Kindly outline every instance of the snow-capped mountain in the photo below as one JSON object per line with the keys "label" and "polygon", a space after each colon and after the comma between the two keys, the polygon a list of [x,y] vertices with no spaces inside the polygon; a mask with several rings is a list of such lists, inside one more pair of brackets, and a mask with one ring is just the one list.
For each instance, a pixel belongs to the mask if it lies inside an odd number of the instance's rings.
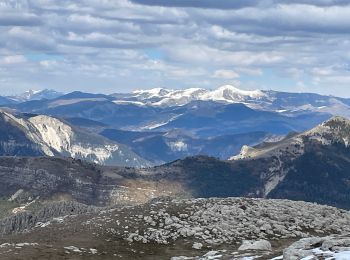
{"label": "snow-capped mountain", "polygon": [[187,104],[193,101],[199,100],[206,101],[215,101],[219,102],[232,103],[245,102],[249,100],[258,100],[266,96],[262,91],[258,90],[249,91],[247,90],[242,90],[230,85],[226,85],[214,90],[210,90],[199,88],[192,88],[181,90],[173,90],[161,88],[156,88],[148,90],[137,90],[132,93],[132,97],[137,100],[149,105],[160,106],[179,106]]}
{"label": "snow-capped mountain", "polygon": [[15,101],[20,102],[22,102],[34,100],[49,99],[53,99],[63,95],[63,93],[50,89],[46,89],[42,90],[29,90],[22,93],[18,95],[8,97]]}
{"label": "snow-capped mountain", "polygon": [[174,91],[162,88],[152,88],[154,89],[144,90],[136,90],[132,92],[135,96],[141,99],[148,100],[146,99],[156,98],[160,98],[165,96]]}
{"label": "snow-capped mountain", "polygon": [[16,115],[6,112],[0,112],[0,149],[1,155],[8,155],[37,156],[41,155],[50,156],[66,156],[83,159],[89,161],[102,164],[114,165],[137,166],[150,166],[148,162],[131,151],[127,146],[119,144],[96,134],[89,133],[75,127],[60,119],[44,115]]}
{"label": "snow-capped mountain", "polygon": [[[242,103],[251,108],[259,110],[270,111],[292,115],[312,112],[350,117],[350,99],[311,93],[291,93],[268,90],[243,90],[231,85],[225,85],[215,89],[192,88],[175,90],[173,89],[157,88],[145,90],[136,90],[130,93],[118,93],[110,95],[84,93],[76,91],[65,95],[54,90],[28,91],[20,95],[12,97],[3,97],[3,100],[0,99],[0,104],[13,106],[12,102],[17,102],[21,111],[25,110],[25,112],[33,111],[33,105],[35,108],[49,106],[51,107],[64,106],[90,101],[89,105],[93,102],[108,102],[113,103],[118,106],[136,106],[146,110],[152,107],[156,109],[164,109],[184,106],[196,101],[209,102],[215,102],[224,105],[228,105],[236,103]],[[43,103],[31,103],[27,104],[26,101],[35,100],[39,100],[42,99]]]}
{"label": "snow-capped mountain", "polygon": [[310,93],[291,93],[268,90],[243,90],[231,85],[225,85],[213,90],[198,88],[192,88],[180,90],[175,90],[160,88],[145,90],[139,90],[126,94],[113,94],[116,103],[132,103],[137,105],[163,107],[182,106],[194,101],[212,101],[226,104],[239,103],[243,103],[251,108],[263,110],[273,111],[281,113],[297,113],[310,112],[325,113],[350,117],[350,99],[322,95]]}
{"label": "snow-capped mountain", "polygon": [[208,92],[201,96],[201,100],[206,100],[230,102],[244,102],[248,100],[259,100],[266,96],[262,91],[258,90],[249,91],[247,90],[242,90],[230,85],[224,85],[226,86],[219,87],[219,88]]}

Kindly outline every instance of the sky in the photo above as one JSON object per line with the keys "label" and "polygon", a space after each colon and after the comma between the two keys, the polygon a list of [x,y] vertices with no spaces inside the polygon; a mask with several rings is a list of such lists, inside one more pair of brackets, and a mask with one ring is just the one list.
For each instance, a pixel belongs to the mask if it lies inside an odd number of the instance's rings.
{"label": "sky", "polygon": [[168,0],[1,0],[0,5],[0,95],[9,95],[31,89],[54,89],[64,92],[78,90],[97,93],[112,93],[159,87],[178,89],[192,87],[199,87],[212,89],[225,84],[232,84],[243,89],[269,89],[294,92],[312,92],[350,97],[350,0]]}

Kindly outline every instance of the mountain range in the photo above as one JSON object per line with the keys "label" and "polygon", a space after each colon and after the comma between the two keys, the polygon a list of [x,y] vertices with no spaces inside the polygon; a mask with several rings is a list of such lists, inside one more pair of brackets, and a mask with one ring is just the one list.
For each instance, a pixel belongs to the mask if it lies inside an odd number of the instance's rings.
{"label": "mountain range", "polygon": [[243,90],[231,85],[225,85],[213,90],[197,88],[193,88],[177,90],[161,88],[157,88],[144,90],[136,90],[130,93],[117,93],[108,95],[84,93],[77,91],[67,94],[62,93],[51,89],[37,90],[39,91],[29,90],[21,94],[10,96],[1,96],[1,104],[22,103],[27,101],[59,99],[50,106],[56,106],[65,105],[68,99],[70,104],[82,101],[106,101],[108,100],[120,105],[131,105],[161,107],[173,107],[186,105],[194,101],[202,101],[206,102],[210,101],[228,104],[237,103],[241,103],[246,105],[251,108],[260,110],[271,111],[282,113],[290,113],[310,111],[314,112],[327,113],[335,115],[349,116],[349,111],[350,99],[323,95],[312,93],[292,93],[269,90]]}
{"label": "mountain range", "polygon": [[[33,100],[8,106],[18,111],[59,116],[65,118],[83,118],[99,122],[122,130],[143,131],[167,131],[175,129],[184,129],[199,137],[206,137],[247,132],[266,131],[275,134],[285,134],[291,131],[303,131],[319,123],[342,110],[342,115],[348,112],[347,100],[325,96],[306,94],[297,94],[274,92],[269,95],[265,92],[259,91],[243,91],[230,86],[224,86],[214,91],[200,90],[200,97],[191,90],[173,91],[161,89],[145,91],[138,91],[128,94],[117,94],[109,95],[74,92],[52,99]],[[172,94],[176,97],[187,102],[171,102],[166,105],[157,105],[157,102],[168,100],[165,93]],[[319,109],[321,105],[330,109],[326,111]],[[339,111],[334,108],[334,102],[338,104]]]}
{"label": "mountain range", "polygon": [[[75,195],[79,186],[78,196],[82,196],[85,192],[97,194],[103,191],[105,202],[122,203],[127,195],[129,201],[147,200],[165,193],[169,196],[192,197],[246,197],[279,198],[316,202],[344,208],[350,208],[349,199],[350,163],[349,158],[350,154],[349,141],[350,120],[339,117],[335,117],[301,134],[293,134],[277,142],[260,144],[254,147],[243,147],[241,153],[230,160],[223,161],[212,157],[200,156],[189,157],[159,166],[146,168],[112,167],[85,164],[71,159],[60,159],[39,157],[35,158],[5,157],[1,159],[0,165],[2,172],[0,180],[4,187],[2,196],[8,197],[20,190],[35,192],[31,197],[51,198],[59,195],[71,197],[75,197],[78,202],[86,202]],[[92,203],[97,204],[101,203],[101,197],[97,196]],[[89,169],[91,177],[85,176],[88,171],[84,169]],[[23,182],[24,174],[29,182]],[[62,174],[70,177],[61,179]],[[62,190],[61,182],[66,183]],[[76,175],[71,172],[75,168]],[[35,178],[39,173],[41,177]],[[126,196],[125,191],[129,192]]]}
{"label": "mountain range", "polygon": [[2,105],[4,110],[18,115],[25,114],[54,117],[64,121],[73,127],[86,133],[90,133],[109,142],[121,144],[134,154],[127,158],[120,161],[118,165],[130,166],[129,162],[138,157],[146,163],[130,164],[134,166],[149,165],[157,165],[190,156],[201,155],[213,156],[222,159],[227,159],[238,153],[243,145],[255,145],[264,141],[270,142],[278,140],[292,132],[302,132],[313,127],[335,115],[349,115],[349,99],[305,93],[290,93],[261,90],[246,91],[227,85],[214,90],[210,90],[194,88],[182,90],[156,89],[135,91],[131,93],[121,93],[113,95],[85,93],[77,91],[66,94],[62,94],[52,90],[45,90],[37,92],[30,91],[16,98],[2,97],[12,102]]}
{"label": "mountain range", "polygon": [[164,106],[178,106],[187,104],[193,101],[209,101],[220,102],[228,104],[233,103],[242,103],[254,109],[273,111],[284,113],[308,111],[328,113],[349,116],[349,111],[350,99],[331,96],[327,96],[311,93],[293,93],[281,92],[270,90],[243,90],[231,85],[225,85],[213,90],[197,88],[193,88],[181,90],[173,90],[158,88],[147,90],[137,90],[129,94],[113,94],[117,101],[129,102],[135,104],[141,105]]}

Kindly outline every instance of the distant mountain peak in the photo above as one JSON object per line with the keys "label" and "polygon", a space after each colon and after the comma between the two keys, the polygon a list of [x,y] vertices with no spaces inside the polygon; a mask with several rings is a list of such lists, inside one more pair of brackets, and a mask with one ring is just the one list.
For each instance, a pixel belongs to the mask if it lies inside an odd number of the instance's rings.
{"label": "distant mountain peak", "polygon": [[220,100],[230,102],[234,102],[243,101],[248,98],[253,99],[258,99],[265,96],[265,95],[262,91],[258,90],[243,90],[231,85],[224,85],[214,90],[210,91],[205,95],[204,94],[204,99],[216,100]]}
{"label": "distant mountain peak", "polygon": [[151,89],[141,90],[137,90],[133,91],[133,94],[135,94],[139,96],[143,96],[147,98],[157,97],[161,97],[166,95],[172,91],[174,90],[171,90],[163,88],[153,88]]}
{"label": "distant mountain peak", "polygon": [[346,146],[350,146],[350,120],[346,118],[338,116],[335,116],[322,123],[310,130],[303,134],[311,139],[315,139],[323,143],[323,144],[342,143]]}
{"label": "distant mountain peak", "polygon": [[62,93],[52,89],[34,90],[30,89],[18,95],[12,96],[10,98],[16,101],[21,102],[29,101],[33,100],[50,99],[54,99],[64,94]]}

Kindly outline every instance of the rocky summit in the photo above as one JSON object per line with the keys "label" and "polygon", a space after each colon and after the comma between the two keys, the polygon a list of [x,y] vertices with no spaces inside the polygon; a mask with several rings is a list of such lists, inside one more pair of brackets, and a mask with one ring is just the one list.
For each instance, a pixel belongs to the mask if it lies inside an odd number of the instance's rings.
{"label": "rocky summit", "polygon": [[[113,259],[170,259],[174,260],[197,259],[277,259],[283,255],[287,259],[300,259],[304,257],[323,254],[325,256],[345,251],[350,241],[344,237],[350,232],[350,212],[331,207],[309,203],[284,200],[247,199],[243,198],[179,199],[162,198],[142,205],[101,208],[83,208],[76,205],[66,205],[65,208],[73,210],[63,212],[63,217],[48,218],[49,214],[37,213],[33,218],[31,228],[20,226],[23,220],[12,222],[12,227],[16,227],[16,233],[3,234],[0,240],[0,256],[10,259],[35,259],[39,256],[44,259]],[[44,212],[55,212],[51,204]]]}

